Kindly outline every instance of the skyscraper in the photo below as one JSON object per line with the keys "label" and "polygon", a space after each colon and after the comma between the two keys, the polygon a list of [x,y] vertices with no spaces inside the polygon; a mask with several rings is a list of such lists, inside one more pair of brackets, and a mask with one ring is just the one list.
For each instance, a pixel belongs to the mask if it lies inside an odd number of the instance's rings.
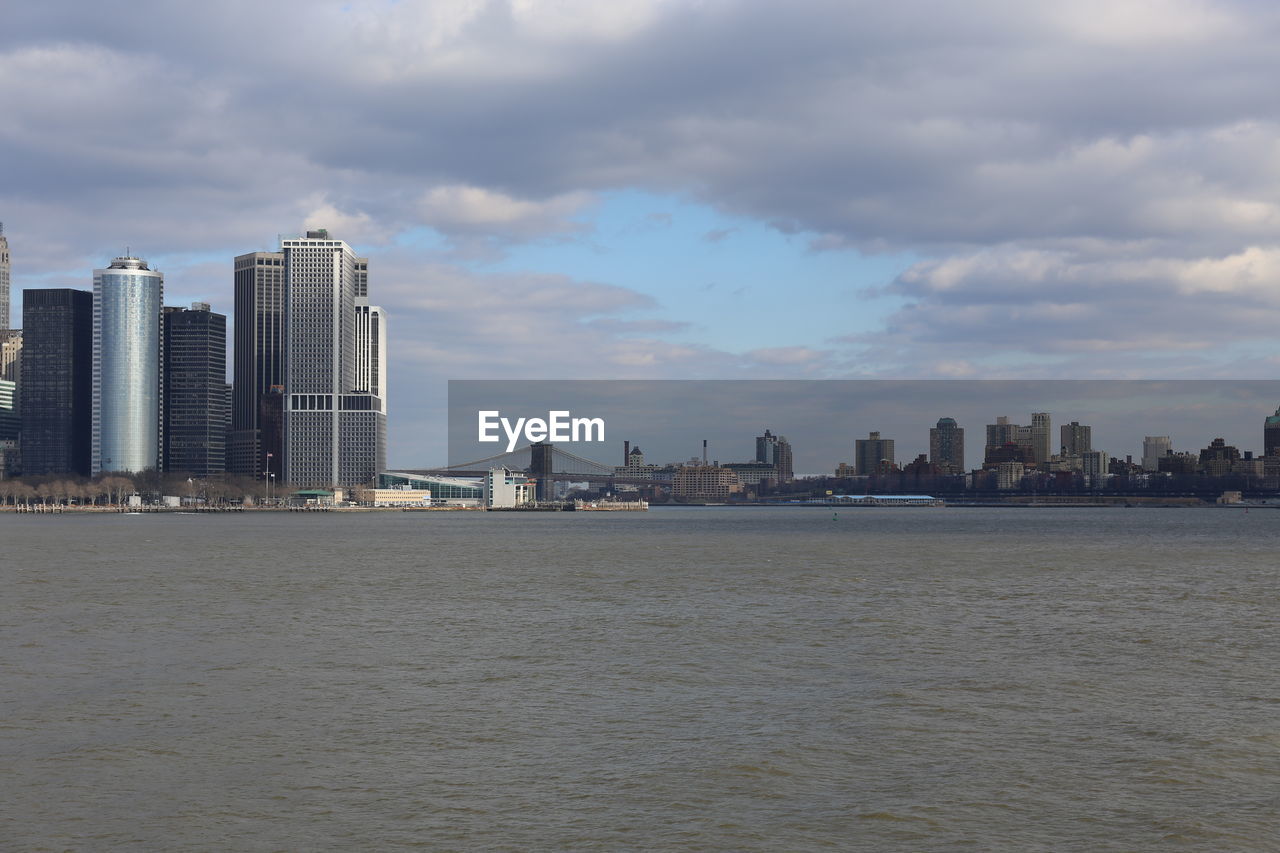
{"label": "skyscraper", "polygon": [[861,475],[876,474],[882,462],[887,462],[891,467],[894,462],[894,439],[882,439],[878,431],[872,431],[867,439],[855,439],[855,456],[856,474]]}
{"label": "skyscraper", "polygon": [[28,289],[23,292],[23,350],[20,381],[21,447],[24,475],[67,473],[86,475],[90,472],[93,344],[93,294],[71,289]]}
{"label": "skyscraper", "polygon": [[964,431],[953,418],[945,417],[939,419],[936,426],[930,429],[930,462],[938,467],[943,474],[964,474]]}
{"label": "skyscraper", "polygon": [[225,468],[228,419],[229,389],[226,383],[226,316],[212,312],[208,304],[196,303],[190,309],[164,308],[164,423],[163,442],[166,471],[181,472],[202,477],[223,473]]}
{"label": "skyscraper", "polygon": [[1062,456],[1080,456],[1092,450],[1091,441],[1091,427],[1087,425],[1082,425],[1074,421],[1069,424],[1062,425],[1060,429],[1062,450]]}
{"label": "skyscraper", "polygon": [[794,465],[792,448],[785,436],[773,435],[770,430],[766,429],[763,436],[756,437],[756,462],[775,465],[777,483],[782,484],[791,483],[794,479]]}
{"label": "skyscraper", "polygon": [[276,252],[255,252],[236,257],[234,261],[234,384],[232,410],[232,430],[229,437],[229,467],[234,473],[261,477],[269,469],[279,477],[283,460],[282,430],[272,430],[272,442],[263,441],[261,413],[265,397],[275,389],[277,398],[284,384],[285,318],[284,253]]}
{"label": "skyscraper", "polygon": [[1278,407],[1275,414],[1267,417],[1264,423],[1264,455],[1269,457],[1280,455],[1280,407]]}
{"label": "skyscraper", "polygon": [[93,359],[92,474],[108,471],[136,472],[161,468],[161,403],[162,395],[161,354],[163,274],[149,269],[145,261],[132,257],[118,257],[105,269],[94,270],[93,313]]}
{"label": "skyscraper", "polygon": [[3,223],[0,221],[0,331],[9,328],[10,320],[11,271],[9,245],[3,229]]}
{"label": "skyscraper", "polygon": [[367,259],[358,258],[345,242],[331,238],[326,230],[315,230],[302,237],[282,240],[285,294],[284,445],[284,480],[297,485],[348,487],[370,483],[385,466],[386,426],[385,379],[385,318],[381,309],[368,303]]}
{"label": "skyscraper", "polygon": [[1172,448],[1170,436],[1145,436],[1143,442],[1142,468],[1145,472],[1155,472],[1159,470],[1159,460],[1168,454]]}
{"label": "skyscraper", "polygon": [[1051,413],[1032,413],[1032,421],[1030,429],[1030,440],[1036,464],[1041,465],[1047,462],[1052,454],[1051,433]]}

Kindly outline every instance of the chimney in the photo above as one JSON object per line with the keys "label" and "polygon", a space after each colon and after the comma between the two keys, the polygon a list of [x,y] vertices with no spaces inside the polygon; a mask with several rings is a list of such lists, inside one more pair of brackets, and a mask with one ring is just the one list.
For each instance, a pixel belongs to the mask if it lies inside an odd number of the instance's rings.
{"label": "chimney", "polygon": [[708,457],[707,446],[708,442],[705,438],[703,441],[703,465],[706,466]]}

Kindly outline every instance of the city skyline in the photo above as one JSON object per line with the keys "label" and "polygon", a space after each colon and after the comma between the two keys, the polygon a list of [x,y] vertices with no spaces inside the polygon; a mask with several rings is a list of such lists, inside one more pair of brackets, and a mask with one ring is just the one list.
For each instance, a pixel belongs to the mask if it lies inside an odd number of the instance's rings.
{"label": "city skyline", "polygon": [[[996,3],[858,8],[811,0],[780,6],[726,2],[377,2],[244,5],[226,0],[189,8],[141,1],[110,9],[84,4],[33,5],[8,11],[0,41],[0,105],[8,119],[0,143],[0,216],[12,249],[15,302],[21,288],[79,286],[85,272],[130,245],[166,273],[174,304],[207,302],[230,314],[226,258],[276,247],[278,232],[326,226],[377,259],[382,301],[405,345],[390,352],[396,410],[390,441],[395,464],[440,458],[444,383],[451,378],[1014,378],[1267,378],[1280,367],[1271,332],[1280,323],[1277,167],[1268,154],[1277,123],[1264,82],[1274,77],[1280,12],[1250,2],[1087,3],[1061,7]],[[239,24],[274,35],[271,51],[251,50]],[[127,120],[148,132],[113,138],[100,128]],[[332,103],[344,105],[344,122],[315,121]]]}
{"label": "city skyline", "polygon": [[598,462],[616,465],[625,439],[643,448],[650,463],[681,462],[702,454],[702,439],[708,439],[710,460],[745,462],[755,457],[754,437],[766,428],[787,437],[793,450],[795,476],[828,475],[842,462],[855,466],[855,443],[874,431],[895,442],[895,461],[900,466],[929,451],[930,431],[942,417],[952,418],[964,432],[965,469],[982,467],[987,427],[1006,415],[1011,424],[1030,421],[1036,411],[1052,418],[1052,455],[1060,452],[1061,426],[1076,422],[1090,427],[1092,447],[1121,459],[1130,454],[1140,464],[1146,436],[1170,435],[1175,452],[1198,452],[1216,438],[1261,457],[1264,446],[1264,423],[1280,402],[1280,381],[1028,380],[659,380],[586,381],[458,381],[449,383],[449,464],[493,456],[495,446],[476,443],[476,411],[483,410],[530,413],[556,408],[603,417],[609,425],[605,443],[568,443],[564,448]]}

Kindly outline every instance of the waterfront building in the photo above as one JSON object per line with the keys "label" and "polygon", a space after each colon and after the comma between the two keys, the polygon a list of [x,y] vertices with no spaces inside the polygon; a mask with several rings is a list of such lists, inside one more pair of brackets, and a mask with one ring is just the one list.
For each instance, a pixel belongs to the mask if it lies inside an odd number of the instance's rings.
{"label": "waterfront building", "polygon": [[1264,424],[1264,456],[1280,456],[1280,408],[1277,408],[1276,413],[1266,417]]}
{"label": "waterfront building", "polygon": [[878,473],[882,468],[882,463],[888,463],[888,467],[892,468],[894,464],[894,439],[882,439],[879,431],[871,431],[867,439],[855,439],[855,459],[856,471],[858,475],[870,475]]}
{"label": "waterfront building", "polygon": [[23,292],[23,353],[21,361],[20,399],[22,468],[25,475],[64,474],[89,475],[91,465],[91,437],[93,341],[93,295],[87,291],[59,288],[55,289],[28,289]]}
{"label": "waterfront building", "polygon": [[164,470],[205,477],[225,473],[230,389],[226,382],[226,316],[211,311],[209,304],[195,302],[191,309],[169,308],[164,309]]}
{"label": "waterfront building", "polygon": [[[269,473],[281,479],[283,462],[283,398],[285,378],[285,257],[282,252],[254,252],[236,257],[233,262],[234,292],[233,390],[230,432],[228,438],[228,469],[235,474],[262,477]],[[277,422],[264,424],[263,417],[278,418]]]}
{"label": "waterfront building", "polygon": [[960,474],[964,472],[964,431],[953,418],[944,417],[939,419],[935,427],[929,430],[930,461],[944,474]]}
{"label": "waterfront building", "polygon": [[794,480],[793,452],[790,444],[785,436],[773,435],[770,430],[766,429],[763,436],[756,437],[756,452],[755,459],[757,463],[765,463],[775,466],[776,472],[774,479],[780,484],[787,484]]}
{"label": "waterfront building", "polygon": [[646,463],[644,453],[638,446],[630,449],[629,445],[624,452],[625,465],[614,467],[615,476],[626,478],[655,479],[661,466]]}
{"label": "waterfront building", "polygon": [[528,504],[534,501],[535,482],[526,474],[503,467],[489,469],[483,480],[483,504],[487,509],[502,508],[511,508]]}
{"label": "waterfront building", "polygon": [[1167,436],[1147,436],[1143,438],[1142,469],[1147,472],[1155,472],[1159,470],[1159,460],[1172,450],[1171,438]]}
{"label": "waterfront building", "polygon": [[7,238],[4,234],[3,222],[0,222],[0,330],[8,330],[11,317],[11,275],[10,252]]}
{"label": "waterfront building", "polygon": [[430,490],[420,489],[413,489],[406,487],[398,487],[387,489],[374,488],[364,490],[360,493],[362,501],[370,504],[375,507],[431,506],[432,496]]}
{"label": "waterfront building", "polygon": [[722,466],[735,474],[742,485],[757,487],[764,483],[775,483],[779,482],[776,464],[763,462],[744,462],[742,463],[726,463]]}
{"label": "waterfront building", "polygon": [[161,440],[162,412],[161,338],[162,332],[163,276],[138,257],[118,257],[105,269],[93,270],[93,365],[91,474],[113,471],[134,473],[161,467],[163,460]]}
{"label": "waterfront building", "polygon": [[741,493],[743,487],[736,474],[730,469],[716,465],[698,465],[685,465],[676,470],[673,480],[672,493],[674,497],[684,499],[724,501],[731,495]]}
{"label": "waterfront building", "polygon": [[321,229],[282,241],[285,289],[284,480],[297,485],[357,486],[369,484],[385,466],[386,444],[385,356],[385,318],[381,310],[367,303],[367,260],[356,256],[350,246]]}
{"label": "waterfront building", "polygon": [[477,479],[429,475],[419,475],[402,472],[380,472],[376,481],[376,488],[383,489],[406,488],[431,492],[433,503],[455,506],[481,506],[484,499],[484,487],[481,481]]}
{"label": "waterfront building", "polygon": [[1082,425],[1074,421],[1069,424],[1062,425],[1060,431],[1062,452],[1062,456],[1083,456],[1083,454],[1092,450],[1091,439],[1091,427],[1087,425]]}

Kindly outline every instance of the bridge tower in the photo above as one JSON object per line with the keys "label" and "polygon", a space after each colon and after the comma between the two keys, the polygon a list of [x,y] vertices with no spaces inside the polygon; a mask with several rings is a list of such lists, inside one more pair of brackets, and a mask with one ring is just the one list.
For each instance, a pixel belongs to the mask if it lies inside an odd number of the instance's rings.
{"label": "bridge tower", "polygon": [[539,442],[530,446],[531,458],[529,469],[529,475],[536,480],[537,499],[541,501],[554,500],[554,481],[551,476],[554,472],[553,451],[553,445],[548,442]]}

